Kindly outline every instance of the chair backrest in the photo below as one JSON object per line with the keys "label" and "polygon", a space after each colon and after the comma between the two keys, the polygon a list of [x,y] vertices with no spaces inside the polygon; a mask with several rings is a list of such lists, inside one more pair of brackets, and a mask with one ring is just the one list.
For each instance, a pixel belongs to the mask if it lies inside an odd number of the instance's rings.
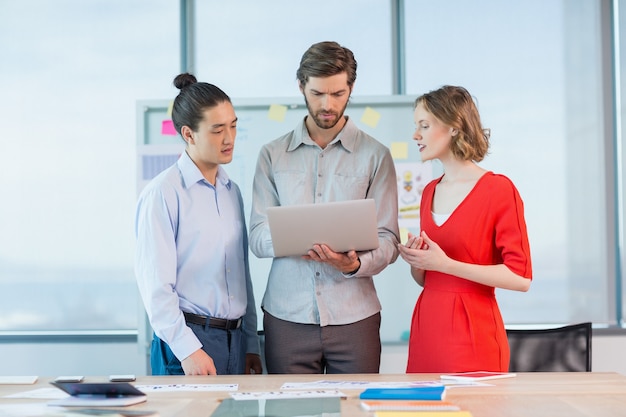
{"label": "chair backrest", "polygon": [[506,329],[510,350],[510,372],[591,372],[591,347],[592,327],[590,322],[569,325],[557,328],[543,329]]}

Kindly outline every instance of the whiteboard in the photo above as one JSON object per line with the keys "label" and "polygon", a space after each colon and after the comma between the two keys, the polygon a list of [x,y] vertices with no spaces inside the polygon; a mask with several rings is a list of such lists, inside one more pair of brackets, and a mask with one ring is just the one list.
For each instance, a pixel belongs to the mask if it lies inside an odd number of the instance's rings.
{"label": "whiteboard", "polygon": [[[241,190],[248,222],[251,205],[253,179],[258,154],[262,145],[292,130],[301,119],[308,113],[302,97],[284,98],[231,99],[238,118],[234,156],[232,162],[224,167],[232,180],[238,184]],[[429,177],[438,173],[438,167],[421,164],[418,149],[411,137],[414,131],[413,112],[414,97],[399,96],[369,96],[352,98],[345,112],[359,128],[391,148],[398,176],[400,207],[414,207],[416,196],[406,191],[406,181],[411,175],[405,168],[422,165],[427,173],[422,180],[427,181]],[[139,100],[137,104],[137,187],[138,193],[152,177],[175,162],[184,148],[184,142],[180,136],[172,134],[168,111],[172,100]],[[406,341],[414,305],[421,289],[411,278],[408,265],[399,257],[394,264],[390,265],[373,279],[382,305],[381,341],[388,343]],[[250,265],[256,301],[259,307],[264,292],[272,259],[259,259],[250,252]],[[416,221],[401,218],[403,213],[399,213],[401,231],[417,232]],[[262,329],[262,312],[258,307],[259,329]]]}

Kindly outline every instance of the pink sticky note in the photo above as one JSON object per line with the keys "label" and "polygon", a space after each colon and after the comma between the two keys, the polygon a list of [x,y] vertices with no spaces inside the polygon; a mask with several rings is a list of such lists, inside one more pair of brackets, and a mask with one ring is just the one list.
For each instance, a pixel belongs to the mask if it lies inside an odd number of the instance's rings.
{"label": "pink sticky note", "polygon": [[164,135],[177,135],[177,133],[172,120],[164,120],[162,121],[161,134]]}

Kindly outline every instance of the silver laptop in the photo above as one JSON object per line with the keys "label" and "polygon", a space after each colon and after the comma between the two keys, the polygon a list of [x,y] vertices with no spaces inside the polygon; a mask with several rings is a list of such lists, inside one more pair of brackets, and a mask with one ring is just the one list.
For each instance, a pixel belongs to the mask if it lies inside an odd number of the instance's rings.
{"label": "silver laptop", "polygon": [[272,239],[275,257],[306,255],[308,251],[316,244],[326,244],[336,252],[359,251],[376,249],[379,245],[378,239],[376,207],[374,199],[362,199],[336,202],[299,205],[268,207],[267,216]]}

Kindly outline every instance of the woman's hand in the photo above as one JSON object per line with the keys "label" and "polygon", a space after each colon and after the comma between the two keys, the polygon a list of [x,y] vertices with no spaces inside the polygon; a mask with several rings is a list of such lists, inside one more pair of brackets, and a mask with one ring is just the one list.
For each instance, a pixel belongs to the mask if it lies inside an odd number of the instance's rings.
{"label": "woman's hand", "polygon": [[432,241],[423,230],[418,237],[409,233],[409,238],[405,245],[399,245],[400,256],[415,269],[422,270],[428,270],[441,271],[449,258],[436,242]]}

